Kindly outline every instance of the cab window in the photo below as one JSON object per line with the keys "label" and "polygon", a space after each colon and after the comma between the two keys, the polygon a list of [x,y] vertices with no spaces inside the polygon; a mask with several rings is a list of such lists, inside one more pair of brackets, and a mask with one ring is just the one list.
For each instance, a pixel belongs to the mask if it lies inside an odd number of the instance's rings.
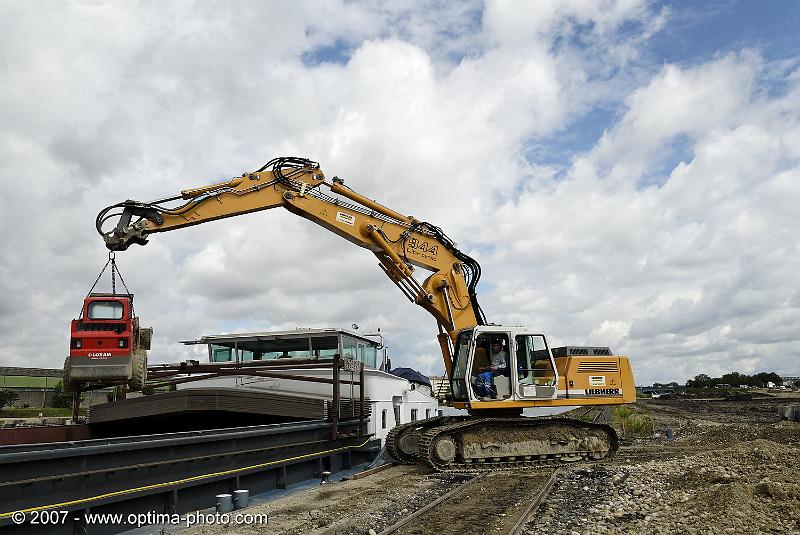
{"label": "cab window", "polygon": [[88,306],[87,315],[89,319],[97,320],[108,319],[122,319],[124,307],[123,304],[117,301],[93,301]]}
{"label": "cab window", "polygon": [[472,329],[467,331],[463,331],[458,335],[455,350],[453,366],[453,373],[451,379],[451,387],[453,395],[453,399],[460,400],[468,400],[467,379],[467,371],[469,360],[470,343],[472,338],[473,333]]}
{"label": "cab window", "polygon": [[457,340],[457,344],[455,349],[454,364],[455,369],[453,374],[453,378],[463,379],[466,375],[467,368],[469,357],[470,343],[473,331],[471,330],[459,333]]}
{"label": "cab window", "polygon": [[539,335],[516,336],[517,349],[518,377],[521,383],[526,383],[536,385],[553,385],[555,381],[555,374],[544,337]]}

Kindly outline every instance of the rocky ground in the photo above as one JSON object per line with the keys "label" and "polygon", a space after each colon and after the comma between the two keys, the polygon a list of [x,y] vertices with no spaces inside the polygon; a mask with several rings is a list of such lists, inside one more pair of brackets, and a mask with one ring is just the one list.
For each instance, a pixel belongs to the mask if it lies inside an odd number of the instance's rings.
{"label": "rocky ground", "polygon": [[[800,533],[800,423],[778,421],[777,406],[788,401],[766,398],[746,401],[704,400],[647,400],[636,403],[633,418],[646,423],[634,432],[629,420],[621,449],[613,459],[595,464],[573,465],[562,468],[558,481],[527,529],[528,534],[665,533]],[[426,473],[417,467],[394,467],[359,480],[334,483],[252,507],[252,512],[269,512],[269,526],[197,526],[181,533],[194,534],[226,533],[337,534],[374,534],[463,482],[457,478]],[[497,532],[497,520],[489,519],[486,526],[475,526],[475,533]],[[450,533],[445,521],[430,531],[439,535]],[[476,508],[476,501],[465,500],[464,508]],[[456,532],[464,533],[462,525]]]}
{"label": "rocky ground", "polygon": [[[543,524],[549,526],[548,533],[582,534],[616,533],[800,533],[800,423],[778,422],[776,401],[767,399],[747,402],[680,400],[641,402],[636,408],[655,423],[655,434],[634,439],[624,445],[614,461],[566,470],[539,511],[539,519],[529,533],[541,533]],[[668,429],[674,440],[667,439]]]}

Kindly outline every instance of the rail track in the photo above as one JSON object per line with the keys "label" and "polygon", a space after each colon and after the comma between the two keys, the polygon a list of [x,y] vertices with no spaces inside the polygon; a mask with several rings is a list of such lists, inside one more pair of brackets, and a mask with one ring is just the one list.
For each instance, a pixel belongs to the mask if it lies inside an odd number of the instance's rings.
{"label": "rail track", "polygon": [[433,533],[446,534],[485,532],[513,535],[518,535],[529,522],[550,490],[558,475],[558,468],[544,468],[525,473],[491,472],[478,475],[434,501],[381,531],[381,534],[412,535]]}

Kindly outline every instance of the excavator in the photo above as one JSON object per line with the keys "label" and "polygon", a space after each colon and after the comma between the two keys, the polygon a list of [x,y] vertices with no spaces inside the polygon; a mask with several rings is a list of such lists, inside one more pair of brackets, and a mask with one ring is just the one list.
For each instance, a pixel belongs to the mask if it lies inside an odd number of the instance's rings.
{"label": "excavator", "polygon": [[[571,346],[551,348],[544,333],[518,326],[508,327],[488,322],[477,300],[477,287],[481,272],[478,262],[460,250],[439,227],[391,209],[351,189],[338,176],[329,181],[316,161],[295,157],[274,158],[256,171],[248,172],[224,182],[183,190],[181,194],[150,202],[127,200],[101,210],[95,225],[110,251],[125,251],[131,244],[146,245],[151,234],[171,231],[224,218],[281,207],[328,230],[375,254],[380,268],[411,302],[433,315],[438,327],[438,339],[451,389],[446,404],[466,411],[468,415],[435,417],[398,425],[387,436],[386,448],[395,460],[405,463],[419,463],[441,472],[502,469],[586,460],[598,460],[614,454],[620,442],[612,426],[578,419],[522,417],[526,408],[615,405],[635,402],[635,385],[628,357],[615,355],[606,347]],[[421,281],[415,275],[420,269],[431,273]],[[495,360],[502,351],[505,362]]]}

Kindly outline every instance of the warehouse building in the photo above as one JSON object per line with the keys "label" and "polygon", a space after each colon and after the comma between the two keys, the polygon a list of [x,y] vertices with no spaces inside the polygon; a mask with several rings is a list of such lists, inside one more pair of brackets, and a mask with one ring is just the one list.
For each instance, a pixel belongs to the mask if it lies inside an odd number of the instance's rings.
{"label": "warehouse building", "polygon": [[[0,390],[8,390],[17,394],[18,398],[12,405],[16,407],[25,407],[36,408],[53,407],[55,386],[62,381],[62,369],[10,367],[0,367]],[[99,391],[85,392],[82,399],[82,406],[88,406],[107,402],[109,389],[104,389]]]}

